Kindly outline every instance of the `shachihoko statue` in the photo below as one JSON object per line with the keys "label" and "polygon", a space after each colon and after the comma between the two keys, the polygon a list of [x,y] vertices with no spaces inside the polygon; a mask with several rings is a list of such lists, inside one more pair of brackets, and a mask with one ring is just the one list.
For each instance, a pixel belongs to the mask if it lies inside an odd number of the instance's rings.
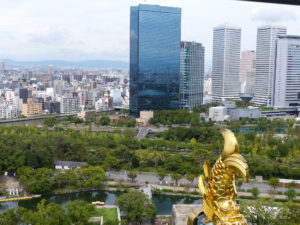
{"label": "shachihoko statue", "polygon": [[[203,196],[203,210],[201,211],[194,210],[189,216],[188,221],[188,225],[210,224],[219,225],[247,225],[247,222],[244,216],[240,214],[240,210],[235,199],[237,193],[235,183],[238,175],[242,176],[244,182],[248,182],[249,178],[249,173],[248,166],[245,159],[239,153],[239,147],[235,135],[228,129],[221,131],[224,138],[224,148],[219,158],[216,162],[211,171],[210,170],[210,162],[205,160],[204,167],[204,176],[200,174],[198,186]],[[207,182],[208,188],[206,185]]]}

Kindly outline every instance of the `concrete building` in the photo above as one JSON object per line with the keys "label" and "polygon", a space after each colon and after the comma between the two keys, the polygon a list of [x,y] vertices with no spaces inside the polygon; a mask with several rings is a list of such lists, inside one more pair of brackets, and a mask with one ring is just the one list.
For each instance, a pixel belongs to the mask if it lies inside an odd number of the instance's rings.
{"label": "concrete building", "polygon": [[239,120],[241,118],[246,118],[255,119],[260,118],[261,115],[258,107],[250,107],[248,108],[242,108],[228,109],[228,113],[230,117],[231,120]]}
{"label": "concrete building", "polygon": [[[241,93],[254,93],[253,91],[254,89],[254,83],[253,78],[255,78],[256,55],[255,51],[251,50],[243,50],[241,55],[240,68],[240,77],[241,89]],[[247,92],[250,91],[251,91],[252,89],[252,92]]]}
{"label": "concrete building", "polygon": [[107,111],[113,110],[114,107],[113,102],[113,97],[110,97],[110,93],[109,91],[105,91],[103,97],[100,98],[95,104],[95,106],[96,112]]}
{"label": "concrete building", "polygon": [[154,115],[153,111],[140,111],[140,117],[136,119],[137,123],[142,124],[145,126],[147,126],[149,124],[149,120],[154,117]]}
{"label": "concrete building", "polygon": [[255,85],[253,103],[260,105],[271,105],[271,100],[273,88],[274,68],[275,50],[275,46],[276,38],[281,35],[286,35],[287,30],[286,27],[277,26],[273,25],[264,26],[258,27],[257,32],[257,36],[256,59],[256,66]]}
{"label": "concrete building", "polygon": [[81,111],[81,112],[77,114],[77,118],[78,117],[81,119],[85,120],[90,118],[94,118],[96,114],[96,111],[94,110],[89,110],[87,111]]}
{"label": "concrete building", "polygon": [[275,108],[285,108],[296,107],[300,106],[300,36],[289,36],[281,36],[276,40],[275,63],[274,86],[273,91],[272,106]]}
{"label": "concrete building", "polygon": [[34,100],[36,99],[33,99],[29,98],[28,100],[27,98],[27,102],[25,105],[23,102],[22,109],[22,115],[26,116],[26,117],[35,115],[39,115],[43,113],[42,108],[42,103],[40,103],[36,101]]}
{"label": "concrete building", "polygon": [[180,73],[180,107],[192,110],[195,107],[203,104],[203,95],[204,89],[203,91],[204,75],[204,57],[205,49],[201,43],[191,42],[181,42],[181,50]]}
{"label": "concrete building", "polygon": [[60,113],[60,102],[52,101],[54,102],[46,102],[44,103],[45,107],[45,110],[49,113],[51,114],[56,113]]}
{"label": "concrete building", "polygon": [[218,106],[216,107],[210,107],[209,110],[209,118],[214,121],[223,121],[229,119],[229,116],[227,114],[227,108],[223,106]]}
{"label": "concrete building", "polygon": [[[188,216],[195,210],[197,210],[201,211],[202,209],[202,205],[192,204],[174,204],[172,208],[172,224],[175,225],[187,225],[188,220]],[[208,225],[212,225],[212,223],[208,223]],[[196,223],[199,224],[203,224],[201,223]]]}
{"label": "concrete building", "polygon": [[244,86],[244,93],[250,94],[254,94],[255,80],[256,72],[254,71],[252,72],[247,72],[245,85]]}
{"label": "concrete building", "polygon": [[23,100],[23,104],[26,104],[27,102],[28,97],[29,99],[29,92],[27,88],[20,88],[19,91],[19,98]]}
{"label": "concrete building", "polygon": [[60,104],[60,112],[65,114],[69,114],[78,113],[80,110],[79,104],[79,100],[78,97],[73,97],[66,96],[62,97]]}
{"label": "concrete building", "polygon": [[2,104],[0,104],[0,119],[7,119],[14,118],[18,116],[18,111],[16,107],[17,106],[12,105]]}
{"label": "concrete building", "polygon": [[227,25],[222,25],[214,28],[213,41],[213,51],[212,74],[212,91],[213,101],[219,101],[223,99],[239,99],[240,85],[239,79],[240,63],[241,34],[241,29]]}

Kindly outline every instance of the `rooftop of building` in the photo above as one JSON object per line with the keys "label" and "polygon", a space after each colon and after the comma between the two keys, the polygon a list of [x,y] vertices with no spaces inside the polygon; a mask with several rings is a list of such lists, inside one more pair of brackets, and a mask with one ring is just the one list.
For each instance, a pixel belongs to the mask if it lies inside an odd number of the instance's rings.
{"label": "rooftop of building", "polygon": [[140,4],[137,6],[132,6],[132,8],[136,8],[141,11],[150,11],[157,12],[174,13],[181,14],[181,8],[175,7],[164,6],[148,4]]}
{"label": "rooftop of building", "polygon": [[280,39],[298,39],[299,41],[300,37],[299,35],[281,35],[277,37]]}
{"label": "rooftop of building", "polygon": [[55,161],[55,166],[66,166],[73,167],[84,166],[88,164],[86,162],[82,162],[68,161]]}

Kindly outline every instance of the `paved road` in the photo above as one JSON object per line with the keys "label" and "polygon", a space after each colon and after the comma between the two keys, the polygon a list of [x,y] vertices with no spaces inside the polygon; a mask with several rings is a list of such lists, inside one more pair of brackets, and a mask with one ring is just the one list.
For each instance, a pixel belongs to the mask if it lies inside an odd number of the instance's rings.
{"label": "paved road", "polygon": [[[139,172],[136,179],[134,180],[137,182],[144,183],[147,181],[151,184],[160,184],[160,180],[156,174],[152,173]],[[241,187],[241,189],[246,189],[244,190],[250,189],[257,186],[261,193],[268,193],[272,188],[266,183],[265,182],[261,183],[253,182],[249,182],[251,183],[244,183]],[[130,181],[130,178],[127,177],[128,172],[126,171],[108,171],[106,174],[107,177],[110,178],[117,180],[122,179],[125,181]],[[162,184],[167,184],[165,185],[171,184],[176,182],[172,180],[172,179],[170,175],[168,175],[162,182]],[[191,183],[184,177],[178,181],[178,185],[183,184]],[[197,186],[198,182],[198,178],[195,178],[192,184],[192,186]],[[277,191],[285,192],[288,188],[282,189],[284,188],[277,188]],[[300,193],[300,189],[296,189],[297,192]]]}
{"label": "paved road", "polygon": [[148,133],[149,129],[148,127],[141,127],[139,130],[138,134],[137,135],[137,139],[140,140],[144,138],[145,138]]}

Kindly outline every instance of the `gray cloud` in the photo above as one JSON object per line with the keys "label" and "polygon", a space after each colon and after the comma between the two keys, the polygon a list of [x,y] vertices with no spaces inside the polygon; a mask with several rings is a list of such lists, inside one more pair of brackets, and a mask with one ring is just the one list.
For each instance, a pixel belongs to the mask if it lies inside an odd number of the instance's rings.
{"label": "gray cloud", "polygon": [[252,12],[252,18],[254,21],[258,21],[274,23],[280,23],[284,22],[295,21],[299,18],[297,14],[293,9],[289,8],[285,8],[285,6],[263,5],[265,6],[256,7]]}
{"label": "gray cloud", "polygon": [[[0,15],[0,58],[10,58],[18,60],[37,60],[58,59],[73,60],[102,59],[129,60],[129,34],[130,6],[145,3],[141,0],[53,0],[49,1],[33,0],[1,0]],[[213,27],[227,22],[242,28],[242,48],[255,49],[256,43],[256,29],[260,22],[280,22],[288,27],[289,32],[299,36],[299,22],[300,8],[292,6],[281,6],[231,0],[212,0],[147,0],[146,3],[178,7],[182,7],[182,40],[192,40],[200,42],[205,46],[206,62],[210,62],[212,58],[212,41]]]}

